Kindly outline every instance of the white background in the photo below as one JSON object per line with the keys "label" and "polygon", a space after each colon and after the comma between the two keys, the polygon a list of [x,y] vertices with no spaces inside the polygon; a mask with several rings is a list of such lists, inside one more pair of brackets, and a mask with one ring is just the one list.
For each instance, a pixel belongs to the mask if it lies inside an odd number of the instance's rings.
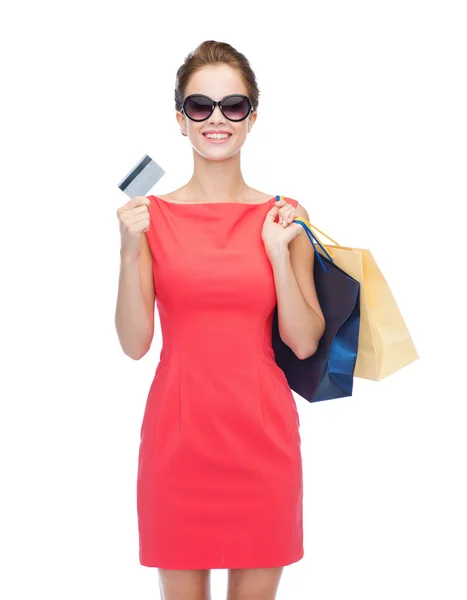
{"label": "white background", "polygon": [[[278,3],[94,2],[25,2],[2,9],[1,214],[1,430],[0,597],[7,599],[158,599],[157,570],[139,566],[136,503],[137,454],[143,409],[162,345],[158,328],[150,351],[139,363],[122,354],[114,323],[121,243],[115,209],[129,200],[116,186],[146,152],[168,172],[151,192],[164,195],[187,182],[192,172],[192,148],[176,122],[173,94],[176,71],[188,53],[206,39],[224,40],[249,57],[261,90],[258,119],[242,151],[242,170],[246,183],[266,193],[294,197],[308,209],[310,220],[341,244],[371,249],[392,290],[422,358],[379,383],[355,380],[354,397],[311,404],[295,395],[300,417],[305,486],[304,519],[305,557],[284,570],[277,599],[466,599],[466,354],[465,347],[466,59],[466,21],[461,2],[429,1]],[[212,571],[213,600],[225,597],[227,571]]]}

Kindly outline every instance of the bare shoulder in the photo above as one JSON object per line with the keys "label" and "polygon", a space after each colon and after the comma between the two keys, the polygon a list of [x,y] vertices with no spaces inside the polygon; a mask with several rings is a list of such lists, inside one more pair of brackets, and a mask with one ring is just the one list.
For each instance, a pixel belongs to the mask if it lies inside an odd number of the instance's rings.
{"label": "bare shoulder", "polygon": [[272,198],[276,196],[276,194],[266,193],[260,191],[250,187],[248,191],[240,201],[245,202],[252,204],[258,203],[259,204],[265,203]]}
{"label": "bare shoulder", "polygon": [[169,201],[177,202],[181,201],[174,195],[175,193],[176,192],[171,192],[167,194],[157,194],[157,197],[161,198],[161,199]]}
{"label": "bare shoulder", "polygon": [[276,196],[276,194],[264,193],[254,190],[252,192],[252,198],[254,202],[255,200],[259,203],[266,202],[272,198]]}
{"label": "bare shoulder", "polygon": [[298,216],[302,217],[308,220],[309,220],[309,215],[305,207],[298,202],[297,203],[295,210]]}
{"label": "bare shoulder", "polygon": [[[295,261],[297,256],[299,261],[302,256],[308,256],[309,259],[313,259],[314,255],[313,247],[305,233],[301,231],[301,234],[294,238],[292,240],[289,244],[289,249]],[[295,209],[295,216],[301,217],[309,222],[310,218],[307,209],[297,201]]]}
{"label": "bare shoulder", "polygon": [[166,200],[170,202],[180,203],[188,201],[184,192],[184,188],[183,187],[168,193],[164,194],[157,194],[157,197],[161,198],[162,200]]}
{"label": "bare shoulder", "polygon": [[[302,231],[300,235],[296,236],[289,244],[289,250],[291,254],[292,261],[296,262],[313,259],[314,255],[313,247],[304,231]],[[309,221],[309,215],[307,209],[296,200],[295,216],[301,217]]]}

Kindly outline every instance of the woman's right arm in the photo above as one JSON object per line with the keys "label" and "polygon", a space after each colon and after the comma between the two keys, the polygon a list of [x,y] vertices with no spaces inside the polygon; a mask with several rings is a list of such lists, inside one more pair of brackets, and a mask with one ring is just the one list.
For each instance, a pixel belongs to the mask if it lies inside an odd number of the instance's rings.
{"label": "woman's right arm", "polygon": [[149,215],[146,204],[150,201],[143,197],[135,197],[117,212],[121,224],[122,240],[122,246],[120,252],[120,270],[117,301],[115,316],[115,324],[119,340],[124,353],[135,360],[142,358],[148,351],[152,343],[154,331],[154,315],[155,293],[153,277],[153,265],[151,252],[145,233],[149,227]]}

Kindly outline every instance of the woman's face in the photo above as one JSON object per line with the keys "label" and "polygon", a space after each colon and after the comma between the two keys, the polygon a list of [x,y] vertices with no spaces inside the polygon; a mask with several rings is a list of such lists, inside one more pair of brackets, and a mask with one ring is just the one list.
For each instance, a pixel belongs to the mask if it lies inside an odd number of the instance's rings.
{"label": "woman's face", "polygon": [[[210,160],[219,161],[230,157],[237,153],[244,143],[256,119],[258,113],[254,112],[244,120],[237,122],[228,120],[222,113],[218,105],[210,117],[204,121],[199,122],[193,121],[177,110],[176,116],[183,133],[187,134],[194,149],[202,156]],[[185,97],[195,93],[203,94],[216,101],[220,101],[224,97],[231,94],[239,94],[248,95],[240,74],[229,66],[224,64],[207,66],[197,71],[190,79],[185,92]],[[202,134],[210,130],[223,130],[231,134],[224,143],[213,143]]]}

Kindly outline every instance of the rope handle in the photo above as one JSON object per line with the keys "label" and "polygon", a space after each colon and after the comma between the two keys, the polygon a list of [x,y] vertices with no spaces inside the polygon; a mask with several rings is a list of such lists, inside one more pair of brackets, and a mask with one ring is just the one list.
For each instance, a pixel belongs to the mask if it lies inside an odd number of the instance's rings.
{"label": "rope handle", "polygon": [[[321,258],[320,254],[317,250],[313,238],[314,238],[319,246],[327,256],[331,262],[334,262],[333,257],[331,250],[327,251],[321,241],[317,235],[313,230],[318,231],[335,245],[340,248],[340,244],[334,240],[314,225],[307,219],[303,217],[298,216],[293,219],[293,222],[296,222],[304,228],[306,233],[312,244],[313,248],[322,267],[325,272],[328,272]],[[276,195],[276,202],[284,199],[284,196]]]}

